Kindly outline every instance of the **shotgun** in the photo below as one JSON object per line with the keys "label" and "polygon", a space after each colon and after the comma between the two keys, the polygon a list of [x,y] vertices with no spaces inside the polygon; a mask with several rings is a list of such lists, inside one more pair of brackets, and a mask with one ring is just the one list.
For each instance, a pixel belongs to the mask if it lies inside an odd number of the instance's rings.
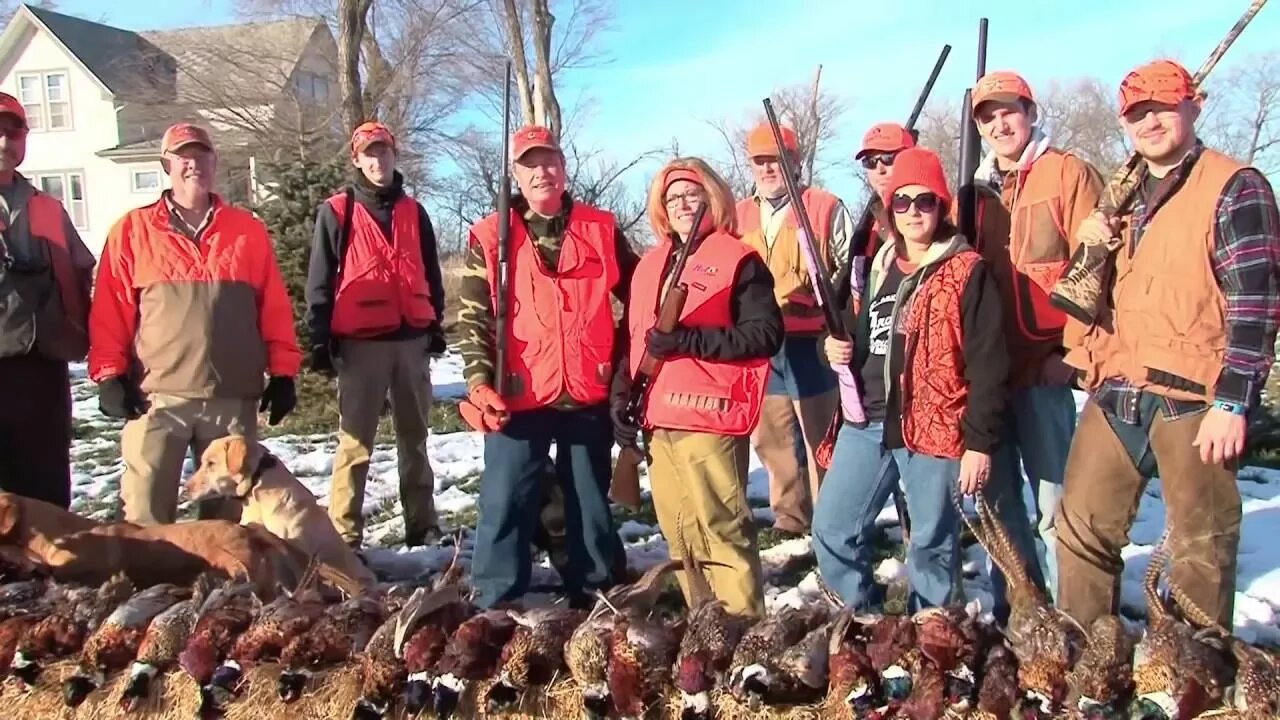
{"label": "shotgun", "polygon": [[[972,113],[972,89],[965,91],[962,107],[961,131],[959,155],[959,167],[956,215],[958,228],[963,236],[976,248],[982,243],[978,235],[978,188],[974,178],[980,162],[981,140]],[[986,72],[987,38],[988,18],[980,18],[979,30],[977,66],[977,79],[981,79]]]}
{"label": "shotgun", "polygon": [[498,238],[495,315],[495,369],[494,388],[499,397],[505,398],[508,388],[507,361],[506,357],[509,316],[509,301],[510,269],[509,264],[510,228],[510,96],[512,64],[509,58],[506,63],[502,111],[503,115],[503,143],[501,180],[497,196]]}
{"label": "shotgun", "polygon": [[[1093,325],[1102,313],[1114,268],[1114,256],[1121,246],[1120,238],[1113,238],[1111,242],[1088,246],[1081,244],[1077,247],[1068,266],[1050,294],[1050,304],[1087,326]],[[1135,151],[1123,165],[1112,175],[1095,209],[1110,219],[1130,213],[1145,172],[1140,169],[1142,157]],[[1267,0],[1253,0],[1244,13],[1209,56],[1193,77],[1193,85],[1199,89],[1209,73],[1264,5]]]}
{"label": "shotgun", "polygon": [[[668,334],[676,329],[688,296],[688,287],[680,280],[709,203],[701,203],[695,214],[689,236],[677,252],[670,276],[670,283],[663,296],[654,328]],[[639,478],[639,465],[642,461],[651,462],[648,452],[640,446],[640,438],[638,434],[636,444],[622,447],[614,467],[609,495],[613,501],[633,511],[638,511],[641,502]],[[629,389],[623,416],[630,424],[639,425],[643,420],[648,388],[659,369],[661,361],[654,357],[647,349]]]}

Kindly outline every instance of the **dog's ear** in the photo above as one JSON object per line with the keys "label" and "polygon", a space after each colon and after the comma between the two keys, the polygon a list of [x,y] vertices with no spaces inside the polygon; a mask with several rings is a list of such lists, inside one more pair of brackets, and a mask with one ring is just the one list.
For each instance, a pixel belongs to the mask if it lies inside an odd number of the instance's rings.
{"label": "dog's ear", "polygon": [[248,444],[244,436],[233,435],[228,437],[226,441],[225,454],[227,473],[234,476],[247,474],[248,470]]}
{"label": "dog's ear", "polygon": [[8,539],[20,523],[21,517],[21,506],[16,502],[6,493],[0,496],[0,538]]}

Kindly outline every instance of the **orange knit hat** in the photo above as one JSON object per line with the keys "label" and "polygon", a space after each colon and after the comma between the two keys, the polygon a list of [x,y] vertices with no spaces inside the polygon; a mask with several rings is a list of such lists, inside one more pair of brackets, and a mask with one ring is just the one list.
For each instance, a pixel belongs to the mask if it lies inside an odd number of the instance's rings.
{"label": "orange knit hat", "polygon": [[949,207],[952,200],[952,195],[948,187],[947,180],[939,156],[927,148],[917,146],[902,151],[898,154],[891,171],[888,184],[882,197],[886,207],[890,206],[892,197],[899,189],[909,185],[921,185],[933,192]]}

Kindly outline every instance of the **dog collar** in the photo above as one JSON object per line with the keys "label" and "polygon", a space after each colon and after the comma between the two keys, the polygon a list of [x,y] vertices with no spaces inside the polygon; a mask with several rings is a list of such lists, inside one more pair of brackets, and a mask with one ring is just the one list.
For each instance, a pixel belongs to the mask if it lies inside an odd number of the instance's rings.
{"label": "dog collar", "polygon": [[269,452],[265,452],[258,465],[250,476],[251,482],[249,489],[245,494],[234,496],[238,499],[245,500],[253,491],[259,483],[264,472],[274,467],[279,464],[278,459]]}

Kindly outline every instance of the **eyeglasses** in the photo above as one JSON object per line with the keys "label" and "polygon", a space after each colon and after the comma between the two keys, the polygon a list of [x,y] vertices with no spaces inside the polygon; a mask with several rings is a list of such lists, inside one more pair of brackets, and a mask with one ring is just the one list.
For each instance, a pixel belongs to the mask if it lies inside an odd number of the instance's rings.
{"label": "eyeglasses", "polygon": [[880,153],[863,156],[860,160],[861,165],[866,169],[870,170],[875,168],[877,164],[882,164],[887,167],[892,167],[897,153],[891,152],[889,153]]}
{"label": "eyeglasses", "polygon": [[932,213],[938,209],[940,202],[938,195],[932,192],[924,192],[912,198],[901,194],[895,194],[892,199],[891,207],[894,212],[900,214],[907,213],[913,204],[921,213]]}
{"label": "eyeglasses", "polygon": [[704,197],[703,192],[699,190],[692,190],[684,193],[665,197],[665,203],[668,208],[672,208],[679,207],[684,202],[691,206],[696,206],[700,205]]}

